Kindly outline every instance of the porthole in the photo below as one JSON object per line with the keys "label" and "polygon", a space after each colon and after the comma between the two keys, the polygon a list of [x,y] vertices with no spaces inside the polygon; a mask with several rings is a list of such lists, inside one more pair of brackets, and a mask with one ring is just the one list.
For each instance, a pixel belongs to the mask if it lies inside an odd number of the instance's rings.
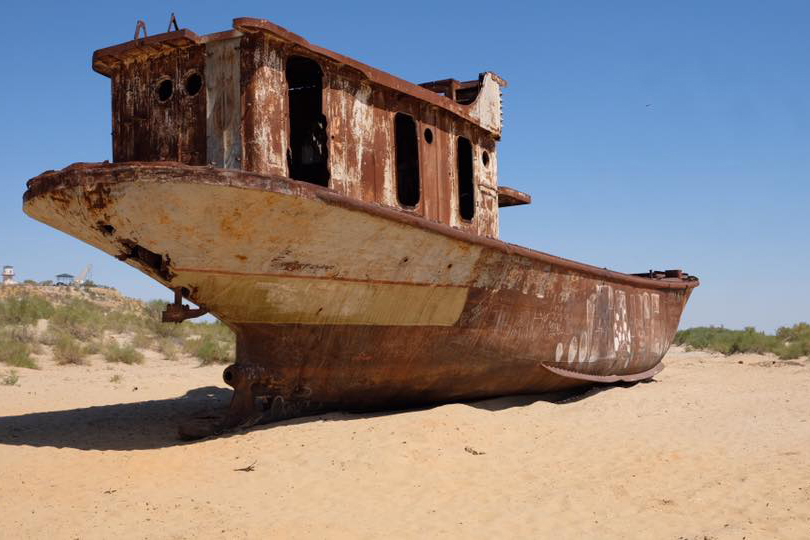
{"label": "porthole", "polygon": [[202,78],[200,74],[195,72],[187,76],[185,83],[185,91],[188,96],[194,96],[199,93],[202,88],[203,84]]}
{"label": "porthole", "polygon": [[424,139],[426,143],[431,144],[433,141],[433,134],[431,129],[427,127],[424,131]]}
{"label": "porthole", "polygon": [[160,102],[165,102],[170,99],[173,93],[173,84],[171,79],[164,79],[158,83],[156,90],[157,97]]}
{"label": "porthole", "polygon": [[482,156],[482,162],[485,167],[487,167],[489,164],[490,159],[489,155],[487,151],[483,151]]}

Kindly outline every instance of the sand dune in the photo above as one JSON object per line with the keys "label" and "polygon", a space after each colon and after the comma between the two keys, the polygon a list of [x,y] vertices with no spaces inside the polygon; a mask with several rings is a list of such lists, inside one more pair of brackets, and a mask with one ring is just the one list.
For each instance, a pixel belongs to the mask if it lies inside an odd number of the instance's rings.
{"label": "sand dune", "polygon": [[810,367],[806,361],[782,362],[764,356],[721,356],[672,350],[665,360],[667,367],[652,383],[600,389],[566,399],[514,397],[388,414],[331,414],[265,426],[213,439],[184,444],[175,437],[176,424],[190,413],[227,403],[230,393],[219,380],[221,367],[198,368],[193,362],[151,359],[143,366],[118,366],[100,362],[84,367],[58,366],[45,362],[42,371],[21,370],[18,386],[0,386],[0,536],[7,538],[51,537],[56,538],[255,538],[273,535],[284,538],[810,538]]}

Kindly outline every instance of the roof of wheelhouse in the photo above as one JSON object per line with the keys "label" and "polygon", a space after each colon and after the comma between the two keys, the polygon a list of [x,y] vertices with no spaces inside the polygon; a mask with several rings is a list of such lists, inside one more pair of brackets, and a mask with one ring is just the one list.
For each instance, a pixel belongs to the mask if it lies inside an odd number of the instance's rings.
{"label": "roof of wheelhouse", "polygon": [[[501,134],[500,87],[506,87],[506,82],[493,72],[480,73],[478,81],[478,95],[468,104],[460,103],[435,91],[399,78],[350,58],[310,43],[304,38],[266,20],[251,18],[235,18],[232,30],[200,36],[186,28],[137,39],[95,51],[92,60],[92,70],[109,77],[120,66],[130,62],[159,56],[180,48],[233,38],[249,33],[264,33],[278,40],[292,44],[315,56],[354,70],[370,82],[393,91],[400,92],[448,111],[486,130],[499,139]],[[435,89],[445,80],[434,83],[425,83],[427,87]],[[459,84],[468,89],[475,81]],[[498,95],[491,95],[496,90]]]}

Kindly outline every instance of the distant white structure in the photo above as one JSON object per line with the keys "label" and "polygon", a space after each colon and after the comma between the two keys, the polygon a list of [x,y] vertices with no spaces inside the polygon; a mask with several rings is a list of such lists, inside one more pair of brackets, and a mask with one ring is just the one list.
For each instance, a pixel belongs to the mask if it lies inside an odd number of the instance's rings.
{"label": "distant white structure", "polygon": [[13,266],[7,266],[9,265],[3,267],[2,276],[2,283],[5,287],[5,285],[13,285],[18,284],[14,280],[15,273],[14,272]]}
{"label": "distant white structure", "polygon": [[86,281],[91,280],[92,272],[92,265],[88,264],[80,274],[74,280],[74,285],[83,285]]}

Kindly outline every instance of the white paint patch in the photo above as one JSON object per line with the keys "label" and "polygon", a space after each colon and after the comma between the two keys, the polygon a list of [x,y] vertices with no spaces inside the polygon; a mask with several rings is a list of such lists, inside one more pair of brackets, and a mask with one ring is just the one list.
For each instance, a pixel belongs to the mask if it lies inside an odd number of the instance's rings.
{"label": "white paint patch", "polygon": [[577,341],[577,336],[573,336],[569,344],[568,357],[568,363],[574,363],[577,357],[578,348]]}
{"label": "white paint patch", "polygon": [[632,339],[630,327],[628,319],[626,296],[624,291],[615,291],[615,305],[613,333],[614,337],[614,345],[617,357],[625,360],[625,367],[628,365],[632,356]]}
{"label": "white paint patch", "polygon": [[579,362],[582,363],[587,361],[589,337],[587,331],[582,331],[580,336],[579,345]]}
{"label": "white paint patch", "polygon": [[240,39],[212,41],[206,45],[207,57],[205,67],[206,105],[207,161],[211,165],[223,168],[241,168],[242,145],[241,138],[241,114],[239,44]]}
{"label": "white paint patch", "polygon": [[560,362],[563,356],[564,352],[564,347],[563,345],[560,341],[557,345],[556,349],[555,358],[555,362],[558,363]]}
{"label": "white paint patch", "polygon": [[485,73],[482,83],[482,86],[476,99],[470,106],[470,115],[479,121],[482,127],[497,134],[501,134],[501,94],[500,85],[496,82],[491,73]]}

